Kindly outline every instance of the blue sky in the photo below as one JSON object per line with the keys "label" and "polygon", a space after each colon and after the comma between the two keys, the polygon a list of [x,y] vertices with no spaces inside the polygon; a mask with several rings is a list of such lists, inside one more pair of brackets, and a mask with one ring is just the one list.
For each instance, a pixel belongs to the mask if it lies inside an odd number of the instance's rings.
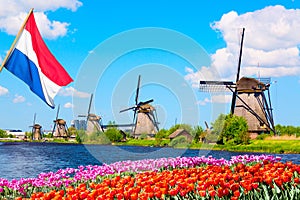
{"label": "blue sky", "polygon": [[[78,119],[77,115],[87,112],[89,94],[94,93],[93,112],[103,117],[103,122],[114,121],[118,123],[130,123],[133,112],[121,113],[117,112],[133,104],[138,74],[142,76],[142,86],[140,92],[140,101],[154,99],[153,104],[156,108],[161,127],[168,128],[176,122],[204,126],[204,121],[212,122],[219,113],[229,113],[230,94],[212,94],[198,92],[199,80],[206,79],[234,80],[237,67],[241,28],[246,27],[241,76],[259,77],[272,77],[271,96],[276,124],[300,126],[298,102],[300,98],[300,59],[299,55],[300,39],[300,4],[299,0],[271,1],[256,0],[244,3],[231,0],[225,1],[218,0],[208,1],[143,1],[89,1],[75,0],[29,1],[6,0],[0,2],[0,61],[2,62],[16,35],[28,11],[33,7],[39,29],[49,49],[73,78],[74,82],[63,88],[55,98],[56,105],[60,105],[59,117],[65,119],[69,126],[72,119]],[[29,90],[28,86],[4,69],[0,74],[0,129],[21,129],[29,132],[33,119],[33,114],[37,113],[36,122],[40,124],[48,131],[52,128],[57,108],[52,109]],[[210,70],[215,68],[216,72]]]}

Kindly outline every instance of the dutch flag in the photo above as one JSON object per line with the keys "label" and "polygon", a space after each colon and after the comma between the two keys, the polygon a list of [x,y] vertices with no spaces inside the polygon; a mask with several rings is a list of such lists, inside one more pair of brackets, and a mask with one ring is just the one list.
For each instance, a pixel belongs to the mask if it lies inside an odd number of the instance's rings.
{"label": "dutch flag", "polygon": [[73,81],[72,79],[62,66],[56,59],[49,50],[43,40],[40,34],[36,24],[33,12],[31,11],[28,16],[27,21],[20,35],[20,36],[14,44],[15,44],[7,57],[4,67],[27,84],[33,92],[37,95],[51,107],[54,108],[54,98],[62,86],[66,86]]}

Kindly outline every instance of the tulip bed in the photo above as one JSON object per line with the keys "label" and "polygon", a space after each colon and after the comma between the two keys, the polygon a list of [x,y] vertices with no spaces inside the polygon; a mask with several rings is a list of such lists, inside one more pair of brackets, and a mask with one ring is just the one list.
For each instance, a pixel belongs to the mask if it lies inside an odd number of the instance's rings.
{"label": "tulip bed", "polygon": [[31,178],[9,181],[5,179],[0,179],[0,199],[85,199],[89,200],[96,199],[170,199],[278,199],[300,199],[300,166],[291,162],[282,163],[278,157],[262,155],[258,156],[242,155],[244,156],[234,156],[230,160],[220,159],[216,159],[212,157],[189,157],[167,158],[117,162],[109,165],[105,164],[101,166],[81,166],[76,169],[70,168],[66,169],[62,169],[56,172],[42,173],[36,178]]}

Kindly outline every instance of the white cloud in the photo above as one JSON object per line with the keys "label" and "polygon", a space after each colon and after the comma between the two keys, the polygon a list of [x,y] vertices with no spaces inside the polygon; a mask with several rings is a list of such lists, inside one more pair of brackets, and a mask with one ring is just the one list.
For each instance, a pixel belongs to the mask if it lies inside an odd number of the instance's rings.
{"label": "white cloud", "polygon": [[220,95],[213,95],[212,94],[211,99],[207,98],[207,97],[202,100],[198,101],[197,102],[198,105],[204,106],[209,103],[221,103],[223,104],[230,103],[232,99],[232,95],[222,95],[218,94]]}
{"label": "white cloud", "polygon": [[[209,80],[214,77],[218,80],[228,80],[235,81],[237,70],[240,46],[241,32],[242,28],[245,27],[245,32],[240,77],[245,76],[252,76],[257,77],[258,74],[265,77],[300,76],[300,53],[299,49],[300,43],[300,9],[287,9],[282,6],[278,5],[276,6],[269,6],[259,10],[242,14],[232,11],[223,15],[220,20],[211,24],[212,28],[220,33],[227,45],[223,48],[219,49],[211,56],[212,60],[212,66],[204,66],[197,72],[187,71],[186,79],[192,82],[194,87],[199,87],[199,80]],[[212,73],[211,68],[215,69]]]}
{"label": "white cloud", "polygon": [[68,102],[65,104],[64,103],[64,108],[73,108],[74,107],[72,103]]}
{"label": "white cloud", "polygon": [[90,96],[90,94],[88,93],[78,91],[74,88],[73,87],[70,87],[66,88],[61,88],[58,94],[58,95],[63,96],[73,96],[81,98],[89,98]]}
{"label": "white cloud", "polygon": [[197,101],[197,105],[199,105],[203,106],[207,104],[207,103],[211,103],[211,100],[207,98],[203,99],[205,100],[201,100]]}
{"label": "white cloud", "polygon": [[212,98],[212,103],[230,103],[232,99],[232,95],[213,95]]}
{"label": "white cloud", "polygon": [[82,4],[79,0],[54,0],[48,1],[22,0],[21,2],[18,0],[0,0],[0,29],[11,35],[16,35],[28,13],[31,8],[35,8],[34,12],[37,25],[43,37],[50,39],[54,39],[58,37],[66,35],[69,23],[54,20],[50,21],[44,12],[50,11],[54,11],[60,8],[68,9],[72,11],[76,11]]}
{"label": "white cloud", "polygon": [[199,71],[193,71],[193,69],[185,67],[187,68],[185,70],[187,73],[188,74],[184,76],[185,80],[189,81],[192,83],[192,87],[197,88],[199,87],[199,81],[202,80],[207,80],[205,81],[214,80],[221,80],[219,73],[216,71],[215,71],[213,67],[207,67],[203,66]]}
{"label": "white cloud", "polygon": [[9,92],[7,88],[0,86],[0,96],[2,96],[8,94]]}
{"label": "white cloud", "polygon": [[13,98],[13,103],[21,103],[25,101],[26,100],[25,97],[24,97],[20,95],[16,94],[14,100]]}

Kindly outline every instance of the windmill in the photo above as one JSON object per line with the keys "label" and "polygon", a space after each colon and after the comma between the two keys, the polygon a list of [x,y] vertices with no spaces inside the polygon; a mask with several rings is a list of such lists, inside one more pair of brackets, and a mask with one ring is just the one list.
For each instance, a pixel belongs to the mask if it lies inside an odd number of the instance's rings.
{"label": "windmill", "polygon": [[36,124],[36,113],[34,113],[33,124],[34,125],[30,126],[32,129],[32,140],[41,140],[42,138],[42,126],[38,124]]}
{"label": "windmill", "polygon": [[102,123],[102,118],[99,116],[95,114],[90,113],[91,106],[93,97],[93,94],[91,94],[88,110],[87,114],[85,115],[78,115],[78,117],[86,117],[86,129],[87,133],[91,133],[97,131],[102,131],[104,132],[103,126],[101,125]]}
{"label": "windmill", "polygon": [[59,104],[58,107],[55,120],[54,121],[53,120],[54,124],[52,132],[53,137],[59,138],[60,137],[64,137],[62,138],[68,137],[67,127],[66,122],[65,120],[61,119],[58,118],[59,114],[60,106]]}
{"label": "windmill", "polygon": [[143,102],[141,100],[139,103],[139,94],[141,79],[141,75],[138,75],[138,80],[135,97],[135,105],[132,106],[128,108],[121,110],[120,113],[131,110],[133,110],[134,113],[133,118],[133,128],[132,133],[134,137],[137,137],[145,133],[149,135],[153,135],[157,133],[159,130],[156,111],[155,108],[149,104],[155,100],[151,99]]}
{"label": "windmill", "polygon": [[200,91],[205,92],[213,92],[228,91],[232,92],[231,110],[231,114],[244,117],[247,121],[248,125],[248,132],[255,134],[260,134],[260,133],[273,131],[275,133],[275,129],[272,109],[269,89],[270,85],[270,78],[260,78],[258,79],[246,77],[239,78],[241,62],[243,41],[245,28],[242,29],[242,35],[238,65],[238,68],[236,78],[236,82],[226,81],[200,81]]}

